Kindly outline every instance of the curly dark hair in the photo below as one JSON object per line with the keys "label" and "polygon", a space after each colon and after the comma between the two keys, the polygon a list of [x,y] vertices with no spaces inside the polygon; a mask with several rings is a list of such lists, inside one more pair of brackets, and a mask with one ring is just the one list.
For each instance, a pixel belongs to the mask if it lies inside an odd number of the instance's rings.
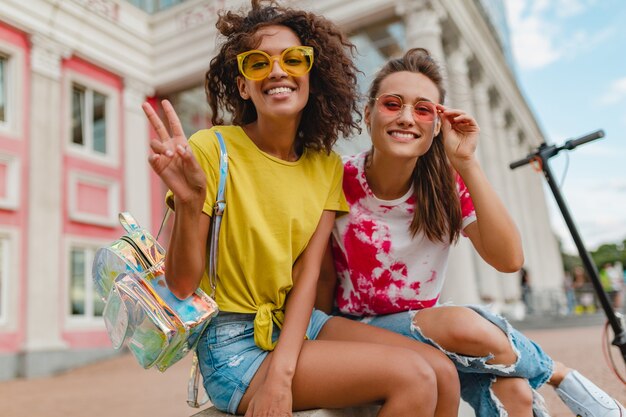
{"label": "curly dark hair", "polygon": [[[429,150],[417,160],[413,173],[413,179],[415,203],[414,215],[410,228],[414,237],[421,230],[429,240],[443,242],[446,237],[451,243],[457,240],[461,229],[462,219],[460,203],[456,186],[456,175],[447,159],[441,130],[434,139]],[[405,71],[424,74],[436,85],[440,97],[439,102],[443,105],[445,97],[445,91],[443,87],[443,79],[440,68],[427,50],[422,48],[413,48],[406,52],[403,57],[390,60],[376,75],[370,87],[368,94],[368,101],[370,106],[374,106],[382,81],[393,73]]]}
{"label": "curly dark hair", "polygon": [[236,56],[240,53],[257,47],[260,42],[254,35],[261,28],[272,25],[281,25],[292,29],[303,44],[314,48],[315,59],[310,78],[310,94],[301,119],[296,138],[296,147],[301,150],[305,148],[330,152],[340,133],[346,138],[356,131],[360,132],[361,113],[358,104],[357,75],[358,71],[352,59],[355,47],[334,23],[314,13],[278,6],[274,0],[251,0],[251,8],[247,13],[228,11],[220,13],[216,26],[225,39],[217,56],[212,59],[205,77],[205,90],[212,113],[212,124],[224,125],[223,113],[228,112],[232,114],[232,124],[241,126],[257,120],[257,113],[252,101],[241,99],[237,85],[238,69]]}

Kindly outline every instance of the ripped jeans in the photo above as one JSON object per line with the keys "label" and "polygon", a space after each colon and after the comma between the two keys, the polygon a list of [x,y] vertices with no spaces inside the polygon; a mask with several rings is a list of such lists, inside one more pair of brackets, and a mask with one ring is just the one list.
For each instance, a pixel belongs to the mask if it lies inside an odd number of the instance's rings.
{"label": "ripped jeans", "polygon": [[491,387],[497,376],[526,378],[533,391],[533,407],[534,415],[538,417],[548,417],[549,415],[543,404],[543,399],[535,390],[549,380],[553,372],[554,364],[553,360],[536,344],[511,326],[506,319],[480,306],[471,305],[467,307],[472,309],[506,333],[518,358],[515,364],[511,365],[487,364],[494,355],[489,355],[485,357],[472,357],[446,351],[429,338],[425,337],[417,327],[413,325],[413,318],[419,311],[404,312],[393,314],[360,318],[362,322],[392,331],[431,345],[441,350],[454,362],[458,370],[461,386],[461,396],[474,410],[477,417],[507,416],[500,402],[493,393]]}

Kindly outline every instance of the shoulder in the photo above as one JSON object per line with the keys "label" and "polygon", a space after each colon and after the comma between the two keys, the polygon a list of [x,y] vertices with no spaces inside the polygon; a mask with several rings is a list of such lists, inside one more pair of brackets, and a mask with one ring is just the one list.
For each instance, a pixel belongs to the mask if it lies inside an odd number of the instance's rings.
{"label": "shoulder", "polygon": [[363,171],[364,167],[365,160],[369,151],[365,151],[354,155],[345,155],[341,157],[344,168],[344,176],[349,177],[356,177]]}
{"label": "shoulder", "polygon": [[323,167],[324,169],[333,170],[341,169],[342,165],[341,157],[337,153],[333,151],[329,153],[322,150],[316,151],[308,150],[305,157],[310,163]]}
{"label": "shoulder", "polygon": [[232,149],[232,144],[238,142],[236,138],[242,134],[242,129],[237,126],[232,126],[215,126],[208,129],[199,130],[190,137],[188,142],[194,151],[199,152],[205,156],[210,157],[219,155],[219,143],[217,139],[217,134],[221,135],[225,142],[228,150]]}

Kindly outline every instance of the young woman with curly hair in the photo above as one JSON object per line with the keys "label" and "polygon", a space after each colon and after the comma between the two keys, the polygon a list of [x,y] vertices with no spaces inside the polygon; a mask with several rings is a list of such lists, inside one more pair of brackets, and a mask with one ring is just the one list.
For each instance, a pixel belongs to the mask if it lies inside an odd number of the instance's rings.
{"label": "young woman with curly hair", "polygon": [[[148,104],[143,107],[159,138],[151,142],[150,165],[170,189],[166,202],[175,209],[175,219],[166,261],[168,286],[180,298],[188,297],[198,286],[210,291],[205,273],[207,239],[219,168],[219,149],[215,136],[220,133],[227,144],[229,167],[226,189],[226,209],[222,222],[217,268],[218,278],[216,298],[221,313],[210,322],[197,347],[205,387],[213,404],[220,410],[252,416],[288,416],[295,410],[324,407],[333,408],[380,402],[379,416],[453,416],[458,412],[459,386],[454,365],[436,349],[389,332],[341,318],[332,318],[313,308],[321,262],[336,215],[348,210],[342,188],[342,160],[330,150],[340,133],[346,136],[358,127],[356,69],[350,57],[352,46],[334,25],[318,15],[255,0],[248,12],[225,12],[218,18],[217,29],[226,38],[206,75],[206,89],[215,127],[197,132],[187,142],[173,107],[166,101],[162,102],[172,134]],[[223,113],[233,114],[232,125],[224,125]]]}

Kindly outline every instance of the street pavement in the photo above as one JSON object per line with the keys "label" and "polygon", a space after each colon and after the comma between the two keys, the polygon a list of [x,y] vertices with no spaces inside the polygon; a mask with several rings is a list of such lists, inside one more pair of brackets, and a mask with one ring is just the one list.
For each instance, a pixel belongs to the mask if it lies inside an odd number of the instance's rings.
{"label": "street pavement", "polygon": [[[51,377],[0,382],[0,417],[189,417],[198,411],[186,406],[186,387],[191,361],[188,357],[164,373],[153,370],[142,370],[128,353],[111,359],[79,368]],[[626,386],[621,383],[606,364],[602,350],[603,325],[599,324],[601,317],[594,319],[543,320],[552,328],[541,329],[538,320],[518,324],[522,331],[538,343],[554,358],[577,369],[626,405]],[[540,390],[553,417],[573,416],[571,412],[561,403],[551,387],[544,386]],[[614,358],[622,375],[626,374],[624,362],[617,348],[612,348]],[[583,327],[577,327],[577,322],[581,323]]]}

